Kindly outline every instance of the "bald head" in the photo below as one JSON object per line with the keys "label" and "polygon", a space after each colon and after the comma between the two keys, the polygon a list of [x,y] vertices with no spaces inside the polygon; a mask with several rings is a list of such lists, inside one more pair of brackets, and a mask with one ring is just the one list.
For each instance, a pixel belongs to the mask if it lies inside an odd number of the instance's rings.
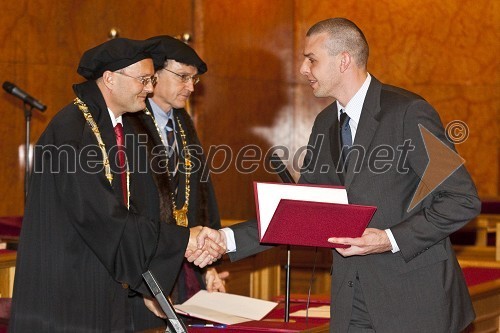
{"label": "bald head", "polygon": [[369,52],[368,44],[363,33],[356,24],[349,20],[344,18],[331,18],[319,22],[313,25],[308,31],[306,35],[308,37],[316,34],[325,33],[328,35],[328,40],[325,45],[327,48],[330,55],[334,56],[342,52],[348,52],[354,59],[357,66],[366,70]]}

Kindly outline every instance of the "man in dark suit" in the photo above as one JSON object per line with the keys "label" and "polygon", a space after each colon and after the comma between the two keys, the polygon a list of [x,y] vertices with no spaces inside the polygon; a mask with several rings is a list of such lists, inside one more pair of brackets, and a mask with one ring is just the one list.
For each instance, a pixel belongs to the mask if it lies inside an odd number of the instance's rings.
{"label": "man in dark suit", "polygon": [[[350,247],[333,251],[333,264],[331,288],[331,332],[460,332],[474,320],[474,312],[465,282],[448,236],[462,227],[479,213],[480,203],[475,187],[464,166],[460,163],[445,176],[439,174],[440,170],[426,170],[429,162],[428,151],[435,149],[456,155],[453,145],[447,139],[438,114],[422,97],[405,90],[383,84],[367,72],[368,44],[361,30],[351,21],[340,17],[318,22],[307,31],[301,74],[307,78],[316,97],[332,97],[337,100],[320,113],[315,120],[299,183],[342,185],[347,189],[349,203],[376,206],[377,211],[363,235],[358,238],[329,238],[330,242],[350,245]],[[256,222],[247,222],[211,235],[215,239],[226,238],[232,261],[265,249],[258,245]],[[439,144],[422,139],[430,133]],[[237,244],[231,244],[233,235]]]}

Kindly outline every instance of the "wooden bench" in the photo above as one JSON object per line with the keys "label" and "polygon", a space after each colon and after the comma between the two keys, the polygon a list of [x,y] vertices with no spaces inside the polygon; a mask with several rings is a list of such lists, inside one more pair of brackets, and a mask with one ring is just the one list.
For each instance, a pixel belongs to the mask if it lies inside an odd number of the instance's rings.
{"label": "wooden bench", "polygon": [[[482,203],[481,214],[475,219],[469,223],[457,233],[466,233],[464,232],[474,233],[475,237],[474,245],[466,245],[456,244],[454,247],[459,257],[470,260],[480,260],[489,261],[493,260],[500,261],[500,199],[496,198],[497,199],[484,200]],[[493,245],[491,241],[492,237],[494,240]]]}
{"label": "wooden bench", "polygon": [[492,332],[500,332],[500,261],[495,261],[487,262],[483,260],[479,261],[471,260],[459,260],[466,279],[476,315],[476,319],[466,332],[483,333]]}

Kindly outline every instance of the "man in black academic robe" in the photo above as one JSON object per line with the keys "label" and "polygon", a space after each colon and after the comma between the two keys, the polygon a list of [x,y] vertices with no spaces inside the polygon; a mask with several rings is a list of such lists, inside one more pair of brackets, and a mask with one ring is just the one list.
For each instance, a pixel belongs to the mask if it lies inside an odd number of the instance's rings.
{"label": "man in black academic robe", "polygon": [[[194,90],[200,76],[207,71],[207,66],[192,48],[183,42],[170,36],[165,35],[150,38],[158,42],[151,51],[157,76],[154,92],[146,101],[147,108],[146,112],[129,113],[126,117],[135,124],[136,133],[144,134],[150,144],[156,151],[150,153],[151,165],[156,166],[153,176],[159,192],[161,201],[167,203],[175,200],[175,210],[185,208],[187,212],[187,227],[207,226],[213,229],[221,228],[220,217],[214,190],[209,175],[209,171],[204,152],[191,117],[185,109],[189,97]],[[217,273],[214,267],[201,269],[185,261],[182,266],[170,297],[174,303],[182,303],[201,289],[224,292],[224,279],[228,274],[227,272]],[[167,137],[170,129],[175,137],[170,143]],[[167,156],[173,154],[177,156],[170,159],[176,164],[169,164]],[[184,222],[172,220],[172,223],[182,224]],[[169,121],[172,127],[166,126]],[[168,170],[169,165],[174,170]],[[159,147],[166,147],[162,151]]]}
{"label": "man in black academic robe", "polygon": [[[153,65],[148,52],[152,42],[135,41],[122,38],[106,42],[86,52],[77,71],[89,81],[73,86],[78,100],[64,107],[52,120],[40,138],[35,148],[34,165],[20,240],[15,279],[12,314],[9,326],[9,332],[129,332],[166,325],[152,311],[161,315],[142,279],[142,274],[149,269],[153,272],[166,292],[171,289],[180,266],[191,235],[196,231],[166,223],[172,215],[160,216],[158,193],[152,178],[144,152],[132,127],[121,115],[127,112],[136,112],[145,108],[145,97],[152,91],[155,78]],[[128,172],[123,173],[123,164],[119,163],[114,123],[121,123],[124,130]],[[203,265],[213,260],[209,258],[199,263]]]}

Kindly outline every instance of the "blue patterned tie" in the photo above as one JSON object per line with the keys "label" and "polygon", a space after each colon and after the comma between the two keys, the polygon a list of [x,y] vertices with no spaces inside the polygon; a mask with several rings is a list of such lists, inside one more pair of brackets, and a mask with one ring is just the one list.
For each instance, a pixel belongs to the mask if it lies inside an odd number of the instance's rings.
{"label": "blue patterned tie", "polygon": [[340,119],[340,128],[342,153],[342,158],[345,166],[347,166],[347,161],[346,161],[348,153],[352,144],[352,137],[351,130],[349,125],[349,121],[350,119],[346,112],[343,110],[341,110]]}
{"label": "blue patterned tie", "polygon": [[170,173],[173,174],[175,173],[177,164],[176,144],[176,140],[174,131],[173,122],[171,118],[169,118],[167,123],[165,127],[168,147],[167,153],[168,155],[168,168]]}

